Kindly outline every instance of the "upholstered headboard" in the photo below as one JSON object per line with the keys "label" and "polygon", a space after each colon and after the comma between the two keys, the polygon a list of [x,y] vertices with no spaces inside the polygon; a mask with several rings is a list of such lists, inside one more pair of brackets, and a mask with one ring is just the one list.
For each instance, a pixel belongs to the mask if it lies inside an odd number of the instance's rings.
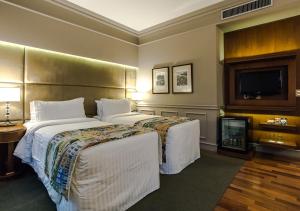
{"label": "upholstered headboard", "polygon": [[[22,90],[22,101],[19,103],[13,103],[12,119],[17,120],[25,120],[30,118],[29,103],[33,100],[66,100],[81,97],[85,97],[85,104],[86,114],[91,116],[96,114],[96,105],[94,100],[104,97],[107,98],[125,98],[131,91],[135,89],[136,79],[136,69],[131,67],[90,59],[37,49],[4,44],[0,42],[0,86],[19,86]],[[2,113],[4,109],[0,108]],[[3,114],[0,119],[3,119]]]}

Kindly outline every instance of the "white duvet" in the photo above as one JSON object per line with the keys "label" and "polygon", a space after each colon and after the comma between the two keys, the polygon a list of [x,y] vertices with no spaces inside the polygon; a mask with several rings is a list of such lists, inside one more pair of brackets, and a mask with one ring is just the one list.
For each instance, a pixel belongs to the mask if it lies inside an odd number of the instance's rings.
{"label": "white duvet", "polygon": [[[200,157],[200,124],[199,120],[194,120],[187,122],[183,123],[170,127],[167,134],[166,139],[166,152],[165,150],[166,158],[166,162],[160,165],[160,172],[163,174],[176,174],[182,171],[186,167],[192,163]],[[131,112],[129,113],[117,114],[104,117],[100,120],[107,122],[118,124],[127,124],[134,125],[138,121],[155,117],[157,116],[152,115],[147,115],[135,112]]]}
{"label": "white duvet", "polygon": [[71,130],[103,126],[109,124],[90,118],[82,118],[78,119],[56,120],[42,122],[26,123],[27,131],[25,135],[19,143],[14,154],[32,166],[45,186],[51,198],[56,204],[58,210],[125,210],[153,191],[159,188],[159,175],[158,136],[156,132],[151,132],[146,134],[129,137],[122,140],[118,140],[100,144],[82,151],[77,161],[71,185],[70,201],[67,201],[56,192],[52,188],[47,177],[44,172],[44,168],[47,146],[52,137],[61,132]]}

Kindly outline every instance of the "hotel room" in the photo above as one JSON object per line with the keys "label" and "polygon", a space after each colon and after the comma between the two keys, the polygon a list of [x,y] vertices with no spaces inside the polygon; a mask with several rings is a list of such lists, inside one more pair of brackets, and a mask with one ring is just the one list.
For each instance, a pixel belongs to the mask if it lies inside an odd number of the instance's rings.
{"label": "hotel room", "polygon": [[0,0],[0,210],[75,211],[84,210],[177,211],[286,210],[300,210],[300,0],[128,0]]}

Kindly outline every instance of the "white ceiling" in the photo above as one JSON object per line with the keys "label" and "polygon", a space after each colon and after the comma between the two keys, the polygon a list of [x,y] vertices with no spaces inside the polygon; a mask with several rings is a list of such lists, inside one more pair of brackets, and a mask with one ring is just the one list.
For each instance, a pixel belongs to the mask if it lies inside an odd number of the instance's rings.
{"label": "white ceiling", "polygon": [[150,27],[164,22],[189,13],[217,3],[224,0],[66,0],[69,2],[100,15],[119,23],[137,31],[141,31]]}

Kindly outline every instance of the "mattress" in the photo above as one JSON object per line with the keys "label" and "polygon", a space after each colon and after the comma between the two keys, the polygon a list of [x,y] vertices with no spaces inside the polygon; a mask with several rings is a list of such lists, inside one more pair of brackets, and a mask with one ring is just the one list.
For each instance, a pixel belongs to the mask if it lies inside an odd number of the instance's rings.
{"label": "mattress", "polygon": [[92,118],[83,118],[81,119],[57,120],[38,123],[28,123],[24,126],[28,128],[26,134],[16,147],[14,154],[33,167],[46,188],[51,198],[56,204],[58,210],[68,211],[69,210],[125,210],[150,193],[159,188],[159,173],[158,136],[156,132],[152,132],[141,135],[133,136],[120,140],[113,141],[97,145],[86,149],[81,152],[77,161],[71,184],[70,199],[67,200],[55,191],[51,186],[47,177],[44,172],[47,146],[52,137],[61,132],[71,130],[103,126],[108,124]]}
{"label": "mattress", "polygon": [[[199,158],[200,158],[200,124],[199,120],[194,120],[187,122],[183,123],[170,127],[167,134],[166,139],[166,147],[165,151],[166,157],[166,162],[160,164],[160,173],[165,174],[176,174],[180,172],[189,165]],[[135,112],[126,113],[107,116],[102,118],[103,121],[112,123],[121,124],[125,124],[134,125],[138,121],[155,117],[157,116],[152,115],[147,115]]]}

